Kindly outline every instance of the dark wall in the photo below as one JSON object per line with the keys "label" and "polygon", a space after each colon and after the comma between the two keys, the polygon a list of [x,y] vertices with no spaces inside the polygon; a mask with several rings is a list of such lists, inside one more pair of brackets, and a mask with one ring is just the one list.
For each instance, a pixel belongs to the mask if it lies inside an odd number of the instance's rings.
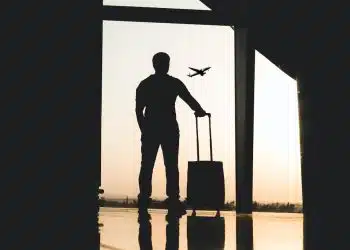
{"label": "dark wall", "polygon": [[6,171],[2,185],[5,214],[5,230],[9,235],[2,238],[5,249],[99,249],[97,221],[97,190],[99,185],[100,165],[101,54],[101,35],[102,21],[100,13],[103,1],[47,1],[46,4],[29,2],[4,7],[2,35],[2,47],[3,71],[2,92],[6,101],[2,106],[5,110],[2,122],[5,127],[2,142],[4,146],[2,154],[3,166]]}
{"label": "dark wall", "polygon": [[298,80],[301,127],[302,177],[303,201],[305,226],[304,230],[305,242],[306,247],[313,243],[321,247],[328,243],[334,247],[343,245],[346,240],[346,230],[348,226],[344,219],[348,210],[347,203],[349,183],[350,139],[350,89],[348,85],[346,64],[340,59],[345,52],[344,47],[322,47],[319,53],[323,53],[323,57],[309,57],[307,66],[299,72]]}

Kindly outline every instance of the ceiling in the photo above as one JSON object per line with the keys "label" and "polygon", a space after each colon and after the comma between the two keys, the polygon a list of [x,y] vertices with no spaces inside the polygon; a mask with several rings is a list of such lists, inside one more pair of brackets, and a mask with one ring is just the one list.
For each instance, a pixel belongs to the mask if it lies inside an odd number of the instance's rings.
{"label": "ceiling", "polygon": [[[221,15],[233,15],[237,17],[235,26],[246,26],[250,28],[255,48],[257,50],[292,78],[296,78],[297,72],[308,66],[319,63],[327,59],[331,55],[330,48],[334,48],[334,44],[342,40],[338,36],[341,32],[338,31],[345,27],[345,7],[343,13],[334,7],[335,0],[327,2],[317,2],[300,0],[290,1],[263,0],[265,1],[254,0],[250,1],[247,7],[248,1],[238,0],[200,0],[211,9]],[[247,9],[247,19],[241,16]]]}

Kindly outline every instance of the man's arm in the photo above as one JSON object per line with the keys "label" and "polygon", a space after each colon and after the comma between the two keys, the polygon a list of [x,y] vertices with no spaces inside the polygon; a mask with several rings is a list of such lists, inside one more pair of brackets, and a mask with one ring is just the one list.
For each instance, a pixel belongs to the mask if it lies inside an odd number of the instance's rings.
{"label": "man's arm", "polygon": [[193,110],[200,116],[204,116],[206,113],[202,107],[200,105],[190,93],[185,85],[180,81],[179,90],[179,97],[185,101],[189,106],[189,107]]}
{"label": "man's arm", "polygon": [[136,106],[135,110],[138,124],[141,131],[141,132],[143,131],[144,117],[143,111],[145,107],[145,103],[144,98],[142,94],[140,86],[136,89]]}

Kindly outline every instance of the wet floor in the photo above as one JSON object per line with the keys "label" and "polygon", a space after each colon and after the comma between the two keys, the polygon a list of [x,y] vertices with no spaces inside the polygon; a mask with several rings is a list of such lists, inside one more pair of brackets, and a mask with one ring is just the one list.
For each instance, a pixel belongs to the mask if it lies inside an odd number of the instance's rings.
{"label": "wet floor", "polygon": [[303,214],[275,213],[253,213],[253,217],[237,217],[234,212],[222,212],[220,218],[215,218],[215,212],[207,211],[198,211],[196,217],[190,216],[190,211],[178,221],[166,221],[166,210],[150,210],[151,217],[151,221],[143,220],[138,224],[138,214],[136,209],[101,208],[100,215],[100,222],[104,224],[101,230],[101,250],[113,249],[124,250],[148,249],[156,250],[160,249],[189,250],[223,249],[230,250],[303,250]]}

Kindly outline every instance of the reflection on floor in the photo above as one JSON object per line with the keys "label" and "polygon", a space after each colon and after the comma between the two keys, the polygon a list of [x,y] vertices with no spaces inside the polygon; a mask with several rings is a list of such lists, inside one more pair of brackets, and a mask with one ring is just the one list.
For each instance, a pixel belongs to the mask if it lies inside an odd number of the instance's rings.
{"label": "reflection on floor", "polygon": [[225,221],[223,217],[194,216],[196,217],[187,217],[187,231],[188,249],[224,249],[225,243]]}
{"label": "reflection on floor", "polygon": [[[225,226],[223,217],[215,218],[217,217],[209,217],[191,216],[187,218],[187,233],[188,248],[193,250],[198,249],[224,249],[225,237]],[[179,249],[179,220],[175,218],[168,220],[168,223],[166,227],[166,241],[165,250],[175,249]],[[152,249],[152,242],[151,240],[152,236],[151,232],[152,228],[150,220],[145,219],[140,221],[139,234],[139,240],[140,250],[147,250]]]}
{"label": "reflection on floor", "polygon": [[147,217],[139,218],[136,210],[104,209],[99,216],[104,225],[101,231],[101,250],[133,249],[148,250],[158,249],[175,250],[215,250],[227,249],[238,250],[263,250],[267,249],[272,250],[282,249],[287,250],[302,250],[302,225],[303,219],[301,214],[286,214],[258,213],[251,216],[237,216],[232,212],[224,212],[221,217],[215,217],[215,212],[199,212],[196,216],[186,215],[179,219],[166,216],[166,211],[162,210],[151,210],[151,221]]}

